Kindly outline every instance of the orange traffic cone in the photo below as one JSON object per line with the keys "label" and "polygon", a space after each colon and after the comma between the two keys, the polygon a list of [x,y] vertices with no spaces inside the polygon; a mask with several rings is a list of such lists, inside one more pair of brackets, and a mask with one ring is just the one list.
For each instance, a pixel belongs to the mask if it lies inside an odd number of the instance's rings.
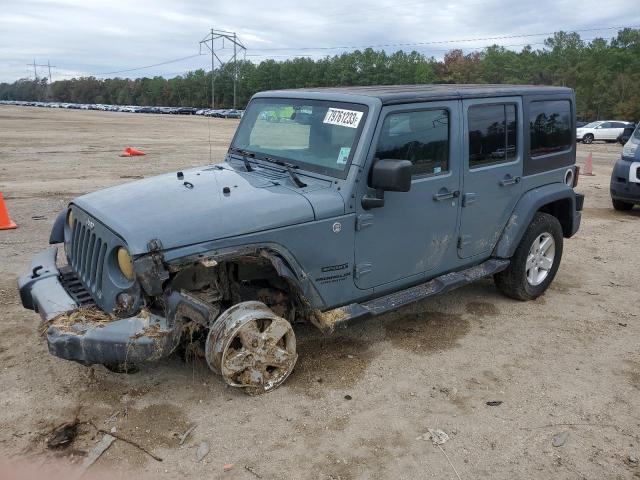
{"label": "orange traffic cone", "polygon": [[140,150],[135,149],[131,147],[128,147],[124,150],[131,156],[143,156],[146,154]]}
{"label": "orange traffic cone", "polygon": [[126,147],[123,152],[120,156],[123,157],[139,156],[143,156],[146,155],[145,153],[140,150],[135,149],[131,147]]}
{"label": "orange traffic cone", "polygon": [[0,191],[0,230],[14,229],[18,227],[10,218],[6,207],[2,193]]}
{"label": "orange traffic cone", "polygon": [[580,169],[580,174],[583,175],[590,176],[594,176],[593,170],[593,166],[592,153],[589,153],[584,165],[584,167]]}

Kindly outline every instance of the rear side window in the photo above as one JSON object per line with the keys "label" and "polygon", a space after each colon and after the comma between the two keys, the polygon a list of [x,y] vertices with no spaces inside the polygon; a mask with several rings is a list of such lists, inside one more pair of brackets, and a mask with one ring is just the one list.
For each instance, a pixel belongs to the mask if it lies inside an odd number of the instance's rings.
{"label": "rear side window", "polygon": [[438,175],[449,170],[449,112],[443,109],[433,110],[395,113],[387,116],[384,121],[375,156],[380,159],[390,159],[409,160],[413,163],[412,176],[431,175]]}
{"label": "rear side window", "polygon": [[517,157],[517,127],[516,106],[512,104],[500,104],[498,105],[479,105],[471,106],[468,111],[469,149],[469,168],[476,168],[488,165],[512,161]]}
{"label": "rear side window", "polygon": [[563,151],[570,149],[572,145],[571,106],[569,100],[559,100],[557,101],[535,101],[530,103],[530,148],[532,157],[540,156]]}

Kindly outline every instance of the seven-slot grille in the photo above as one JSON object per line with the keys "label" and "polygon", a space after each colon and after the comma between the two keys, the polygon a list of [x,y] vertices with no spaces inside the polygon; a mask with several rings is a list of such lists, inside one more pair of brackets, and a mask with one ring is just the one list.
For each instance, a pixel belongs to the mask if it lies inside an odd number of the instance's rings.
{"label": "seven-slot grille", "polygon": [[95,233],[86,225],[75,220],[71,234],[71,241],[69,253],[69,261],[77,275],[89,292],[99,298],[102,296],[102,284],[103,270],[107,248],[107,243]]}

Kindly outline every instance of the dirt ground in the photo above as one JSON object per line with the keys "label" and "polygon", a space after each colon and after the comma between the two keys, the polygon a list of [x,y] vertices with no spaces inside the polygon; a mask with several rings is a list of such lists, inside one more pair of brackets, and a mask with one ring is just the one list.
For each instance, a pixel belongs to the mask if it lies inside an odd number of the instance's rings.
{"label": "dirt ground", "polygon": [[[640,209],[620,214],[612,209],[608,191],[609,175],[622,147],[610,144],[579,145],[578,164],[593,152],[595,177],[581,177],[578,190],[587,193],[582,227],[576,237],[566,241],[561,268],[549,291],[535,302],[521,303],[504,298],[489,279],[354,327],[329,338],[310,329],[298,331],[300,361],[290,379],[277,391],[254,399],[228,387],[200,361],[186,363],[174,356],[131,375],[114,374],[101,367],[88,368],[50,356],[38,332],[39,316],[20,307],[15,278],[25,272],[32,256],[47,246],[50,229],[57,213],[74,197],[96,189],[211,161],[220,161],[238,122],[194,117],[132,114],[0,106],[0,187],[18,230],[0,232],[0,458],[11,461],[25,460],[48,475],[61,465],[71,465],[101,437],[96,428],[115,431],[164,459],[160,463],[131,444],[117,440],[90,471],[154,478],[295,479],[349,479],[480,478],[505,479],[536,478],[640,478],[640,328],[638,251],[640,244]],[[44,445],[48,431],[77,415],[82,422],[78,439],[68,451],[52,452]],[[451,438],[440,450],[425,435],[428,428],[443,429]],[[117,155],[127,145],[147,151],[146,157],[122,158]],[[208,440],[211,452],[200,463],[195,458],[199,444]],[[181,447],[177,436],[193,425],[197,427]],[[553,447],[554,435],[569,432],[564,446]]]}

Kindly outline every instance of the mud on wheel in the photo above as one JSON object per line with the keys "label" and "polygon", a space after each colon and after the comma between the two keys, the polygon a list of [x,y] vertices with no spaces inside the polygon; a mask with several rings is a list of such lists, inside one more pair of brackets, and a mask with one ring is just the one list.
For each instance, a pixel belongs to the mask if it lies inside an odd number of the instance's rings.
{"label": "mud on wheel", "polygon": [[206,360],[212,370],[221,374],[225,382],[231,386],[243,388],[246,393],[253,395],[269,392],[284,382],[293,370],[297,359],[295,334],[289,322],[278,316],[263,303],[255,301],[247,301],[233,306],[221,314],[210,329],[206,342]]}

